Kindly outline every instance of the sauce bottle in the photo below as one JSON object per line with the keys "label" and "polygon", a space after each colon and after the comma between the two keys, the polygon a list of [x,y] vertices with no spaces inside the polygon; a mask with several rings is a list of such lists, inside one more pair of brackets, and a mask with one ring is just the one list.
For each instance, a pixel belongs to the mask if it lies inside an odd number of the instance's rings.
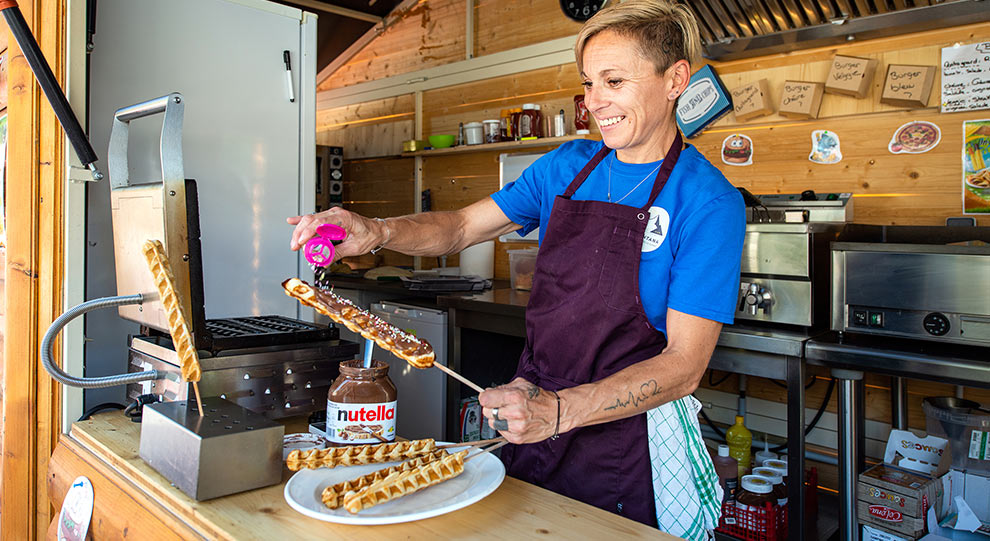
{"label": "sauce bottle", "polygon": [[783,477],[779,475],[778,471],[772,468],[762,467],[753,468],[753,475],[757,475],[768,479],[773,485],[773,494],[776,499],[777,506],[786,506],[788,502],[786,485],[784,483]]}
{"label": "sauce bottle", "polygon": [[589,134],[590,116],[584,101],[584,95],[574,95],[575,113],[575,121],[576,135]]}
{"label": "sauce bottle", "polygon": [[768,442],[764,434],[764,449],[755,453],[754,463],[755,467],[759,467],[763,466],[766,460],[772,460],[777,459],[777,455],[769,450]]}
{"label": "sauce bottle", "polygon": [[712,458],[716,472],[724,492],[723,502],[734,500],[734,496],[738,486],[738,464],[736,460],[729,456],[729,446],[721,443],[718,447],[718,455]]}
{"label": "sauce bottle", "polygon": [[766,534],[769,520],[769,514],[766,509],[769,502],[772,506],[775,502],[772,483],[768,479],[755,475],[747,475],[742,477],[741,486],[736,497],[737,520],[740,526],[761,538]]}
{"label": "sauce bottle", "polygon": [[747,473],[751,465],[751,454],[752,434],[744,425],[744,416],[737,415],[735,418],[735,424],[726,431],[726,440],[729,447],[729,454],[738,461],[738,474],[741,479]]}

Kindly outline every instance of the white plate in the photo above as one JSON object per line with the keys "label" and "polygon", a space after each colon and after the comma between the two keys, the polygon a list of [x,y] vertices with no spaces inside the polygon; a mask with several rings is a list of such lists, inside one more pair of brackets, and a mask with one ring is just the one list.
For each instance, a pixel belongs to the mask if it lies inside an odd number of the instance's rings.
{"label": "white plate", "polygon": [[[377,464],[333,468],[307,469],[295,473],[286,484],[284,494],[287,503],[295,510],[307,516],[329,522],[366,525],[387,524],[413,521],[440,515],[465,507],[480,500],[491,493],[501,484],[505,474],[504,466],[498,458],[490,453],[484,453],[467,462],[462,474],[452,479],[400,498],[352,514],[343,508],[329,509],[322,502],[321,495],[324,488],[337,483],[356,478],[397,463]],[[451,453],[464,448],[448,449]]]}

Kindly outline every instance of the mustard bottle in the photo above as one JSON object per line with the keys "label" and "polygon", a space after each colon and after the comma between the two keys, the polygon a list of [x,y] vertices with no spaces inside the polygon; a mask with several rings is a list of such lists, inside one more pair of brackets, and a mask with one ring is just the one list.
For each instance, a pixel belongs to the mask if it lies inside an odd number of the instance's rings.
{"label": "mustard bottle", "polygon": [[729,455],[737,460],[738,464],[738,470],[740,479],[750,470],[751,459],[752,434],[744,425],[744,417],[737,415],[735,418],[735,424],[726,431],[726,441],[729,447]]}

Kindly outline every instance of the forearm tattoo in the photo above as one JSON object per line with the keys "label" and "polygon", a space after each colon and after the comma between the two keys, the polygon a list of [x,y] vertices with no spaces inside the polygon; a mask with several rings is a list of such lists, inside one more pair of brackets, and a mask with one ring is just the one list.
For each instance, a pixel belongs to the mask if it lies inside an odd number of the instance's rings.
{"label": "forearm tattoo", "polygon": [[535,385],[530,384],[527,390],[528,398],[533,399],[540,394],[541,389]]}
{"label": "forearm tattoo", "polygon": [[635,408],[650,398],[658,395],[662,392],[662,388],[655,380],[651,379],[640,386],[638,395],[629,390],[626,400],[617,397],[614,404],[605,407],[603,411],[622,409],[631,406]]}

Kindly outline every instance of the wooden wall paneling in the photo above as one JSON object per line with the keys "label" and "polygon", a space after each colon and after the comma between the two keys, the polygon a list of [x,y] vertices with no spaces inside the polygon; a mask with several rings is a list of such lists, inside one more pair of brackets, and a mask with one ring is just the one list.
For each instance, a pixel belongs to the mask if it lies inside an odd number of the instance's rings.
{"label": "wooden wall paneling", "polygon": [[[381,158],[379,159],[346,159],[343,168],[344,179],[342,196],[344,208],[367,217],[385,217],[406,215],[414,212],[413,165],[415,160],[411,158]],[[376,264],[400,266],[411,266],[414,258],[386,249],[372,257]],[[345,158],[348,153],[345,146]]]}
{"label": "wooden wall paneling", "polygon": [[412,119],[414,114],[413,94],[406,94],[399,96],[366,102],[358,104],[330,109],[317,110],[316,128],[317,132],[351,128],[357,125],[383,123]]}
{"label": "wooden wall paneling", "polygon": [[[961,141],[963,120],[987,118],[986,112],[955,113],[943,115],[932,109],[840,117],[827,120],[737,126],[710,130],[690,141],[736,185],[745,187],[754,193],[798,193],[809,188],[819,192],[850,192],[854,194],[855,221],[862,223],[907,225],[943,225],[945,217],[962,215]],[[900,125],[911,120],[926,120],[939,124],[942,134],[941,142],[935,149],[923,154],[891,154],[887,148],[889,139]],[[840,163],[829,165],[814,164],[807,159],[811,149],[811,134],[814,129],[827,129],[839,134],[843,159]],[[752,166],[738,167],[721,164],[719,156],[722,140],[731,133],[745,133],[754,141],[754,162]],[[979,225],[990,225],[990,216],[976,216]]]}
{"label": "wooden wall paneling", "polygon": [[509,50],[523,46],[575,35],[580,31],[582,24],[566,17],[560,8],[559,0],[532,0],[526,1],[476,0],[476,52],[478,56]]}
{"label": "wooden wall paneling", "polygon": [[[14,41],[9,40],[8,177],[18,181],[7,183],[7,262],[5,267],[6,301],[5,313],[18,313],[19,317],[5,320],[4,362],[3,445],[2,489],[0,493],[0,536],[4,539],[33,539],[44,536],[50,521],[51,510],[46,496],[45,471],[60,428],[60,390],[40,365],[38,347],[40,335],[62,308],[62,178],[64,174],[62,133],[53,112],[43,97],[21,52]],[[33,0],[19,5],[57,78],[64,75],[65,0]]]}
{"label": "wooden wall paneling", "polygon": [[345,159],[352,159],[395,156],[401,152],[403,141],[413,139],[413,123],[411,119],[394,122],[387,122],[352,126],[346,129],[340,129],[328,131],[317,131],[316,138],[317,145],[343,146]]}
{"label": "wooden wall paneling", "polygon": [[70,438],[63,438],[51,458],[48,471],[47,486],[48,497],[54,509],[60,509],[65,496],[75,478],[84,474],[94,486],[94,511],[87,539],[112,539],[171,540],[196,539],[201,537],[159,504],[134,487],[121,487],[118,473]]}
{"label": "wooden wall paneling", "polygon": [[406,14],[403,19],[385,31],[331,76],[318,86],[318,91],[369,81],[437,66],[465,59],[465,45],[464,41],[466,1],[460,0],[423,0]]}

